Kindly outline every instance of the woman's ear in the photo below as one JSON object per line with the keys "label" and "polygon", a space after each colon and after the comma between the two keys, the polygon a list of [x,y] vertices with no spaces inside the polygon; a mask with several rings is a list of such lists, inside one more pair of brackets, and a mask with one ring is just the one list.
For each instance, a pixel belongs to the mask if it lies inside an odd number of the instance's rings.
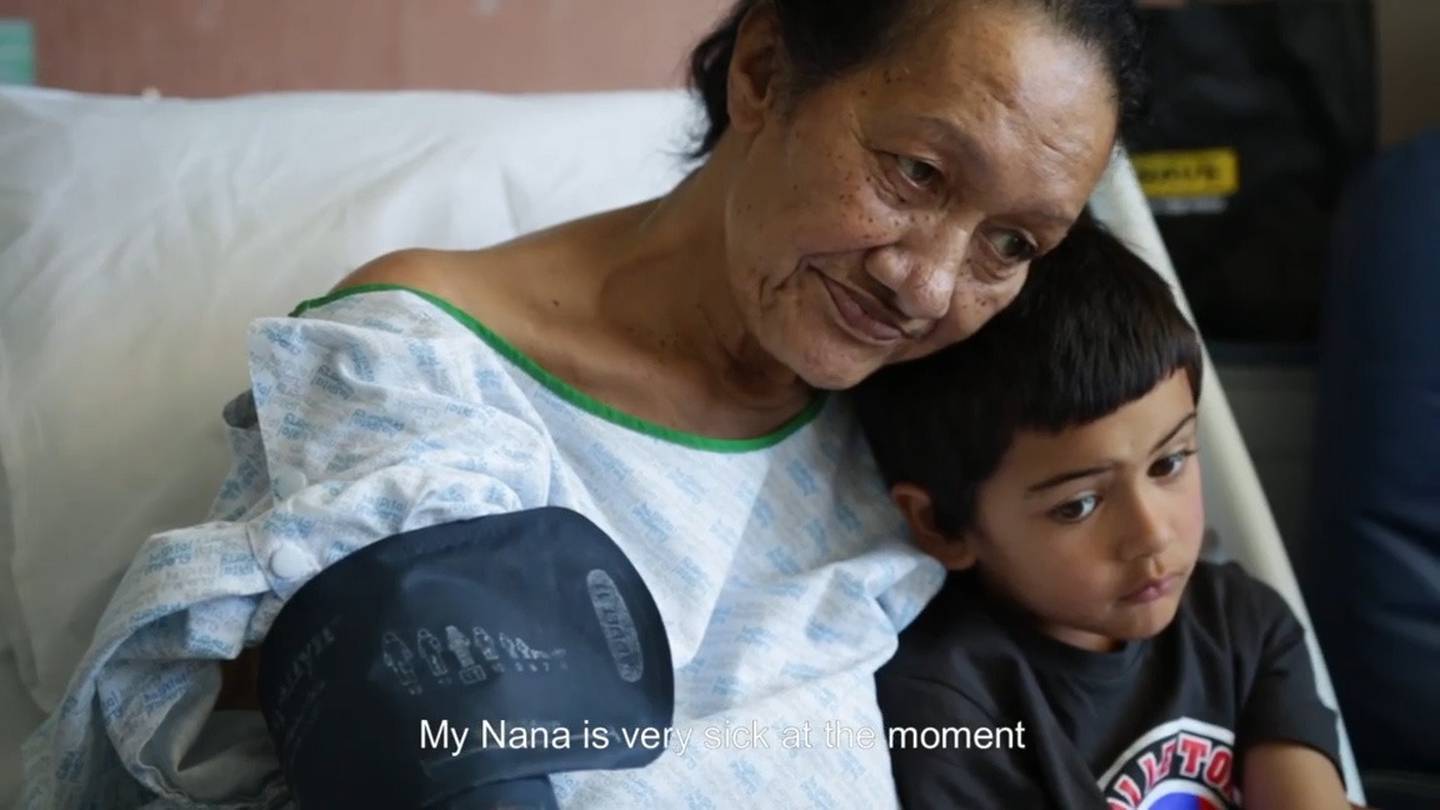
{"label": "woman's ear", "polygon": [[902,482],[894,485],[891,490],[892,498],[906,518],[917,546],[951,570],[966,570],[976,563],[974,545],[968,536],[954,536],[945,534],[936,525],[932,499],[926,490],[912,483]]}
{"label": "woman's ear", "polygon": [[738,29],[727,76],[727,110],[732,128],[748,133],[756,131],[764,121],[766,114],[777,107],[784,48],[778,19],[771,3],[762,2],[745,15]]}

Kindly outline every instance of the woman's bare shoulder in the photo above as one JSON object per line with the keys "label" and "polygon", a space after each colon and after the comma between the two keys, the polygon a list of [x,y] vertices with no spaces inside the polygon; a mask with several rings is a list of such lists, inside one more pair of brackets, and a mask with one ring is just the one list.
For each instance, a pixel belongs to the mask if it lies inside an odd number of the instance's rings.
{"label": "woman's bare shoulder", "polygon": [[494,248],[477,250],[440,250],[412,248],[389,253],[367,262],[336,284],[335,291],[375,284],[397,285],[421,291],[444,300],[494,328],[503,327],[520,314],[525,299],[523,287],[519,282],[525,278],[525,273],[501,272],[515,261]]}
{"label": "woman's bare shoulder", "polygon": [[477,262],[477,253],[472,251],[452,251],[412,248],[392,252],[371,260],[349,274],[334,287],[335,291],[367,285],[382,284],[405,286],[446,298],[458,290],[463,280],[470,275]]}

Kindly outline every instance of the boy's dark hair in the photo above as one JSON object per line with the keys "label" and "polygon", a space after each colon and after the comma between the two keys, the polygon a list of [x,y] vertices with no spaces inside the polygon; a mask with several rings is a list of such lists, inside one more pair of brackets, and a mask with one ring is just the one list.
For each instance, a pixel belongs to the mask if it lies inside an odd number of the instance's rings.
{"label": "boy's dark hair", "polygon": [[860,419],[887,486],[903,481],[923,487],[931,496],[937,528],[945,534],[957,535],[972,527],[978,489],[996,470],[1019,430],[1055,432],[1097,420],[1142,397],[1177,370],[1184,369],[1198,399],[1202,372],[1202,355],[1197,335],[1180,311],[1166,282],[1123,244],[1087,216],[1059,246],[1033,264],[1030,277],[1016,300],[968,340],[918,360],[883,368],[854,390]]}

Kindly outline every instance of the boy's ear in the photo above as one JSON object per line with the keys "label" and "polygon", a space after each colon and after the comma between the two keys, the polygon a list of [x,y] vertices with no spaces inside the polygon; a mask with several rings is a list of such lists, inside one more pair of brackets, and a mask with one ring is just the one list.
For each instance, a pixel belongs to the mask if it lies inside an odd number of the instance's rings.
{"label": "boy's ear", "polygon": [[974,566],[976,559],[973,544],[967,536],[954,536],[943,533],[936,524],[932,499],[926,490],[912,483],[902,482],[894,485],[891,490],[892,498],[909,523],[915,542],[920,549],[940,562],[949,570],[964,570]]}
{"label": "boy's ear", "polygon": [[751,133],[758,129],[766,115],[777,103],[783,59],[783,45],[778,17],[768,2],[757,6],[745,16],[739,27],[727,78],[727,110],[732,127],[741,132]]}

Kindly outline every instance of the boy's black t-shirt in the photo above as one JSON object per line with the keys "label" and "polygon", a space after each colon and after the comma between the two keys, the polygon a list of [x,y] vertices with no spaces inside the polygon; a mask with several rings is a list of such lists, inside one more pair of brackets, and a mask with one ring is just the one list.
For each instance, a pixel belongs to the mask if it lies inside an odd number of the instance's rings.
{"label": "boy's black t-shirt", "polygon": [[[893,770],[902,803],[908,808],[1043,808],[1122,810],[1175,807],[1221,810],[1239,806],[1240,762],[1246,745],[1282,740],[1316,748],[1339,766],[1336,717],[1317,697],[1303,630],[1279,594],[1235,566],[1200,563],[1194,571],[1174,621],[1159,635],[1106,654],[1081,650],[1042,635],[985,595],[974,574],[955,574],[917,620],[901,634],[897,655],[877,673],[879,699],[891,743]],[[944,728],[1014,727],[1023,722],[1022,748],[932,748]],[[904,729],[934,729],[927,735],[902,735]]]}

